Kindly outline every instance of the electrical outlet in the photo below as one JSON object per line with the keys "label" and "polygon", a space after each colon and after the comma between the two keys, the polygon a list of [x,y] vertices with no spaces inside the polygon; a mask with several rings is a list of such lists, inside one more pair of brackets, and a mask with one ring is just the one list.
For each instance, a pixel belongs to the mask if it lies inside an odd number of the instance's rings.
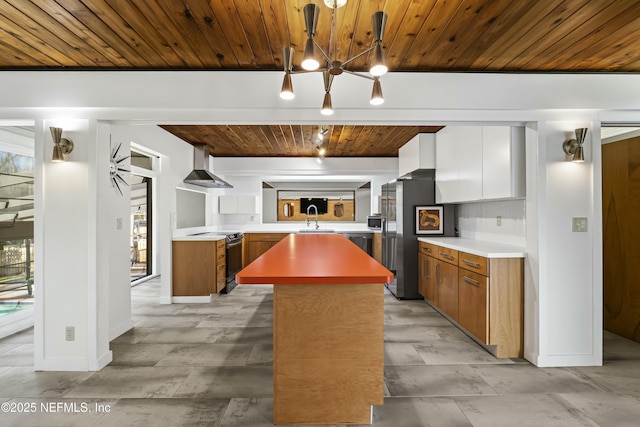
{"label": "electrical outlet", "polygon": [[75,328],[71,326],[67,326],[65,330],[66,337],[66,341],[74,341],[75,339]]}
{"label": "electrical outlet", "polygon": [[116,229],[118,230],[122,230],[123,226],[123,219],[121,218],[117,218],[116,221]]}
{"label": "electrical outlet", "polygon": [[588,230],[588,222],[586,217],[573,217],[572,220],[572,232],[587,232]]}
{"label": "electrical outlet", "polygon": [[497,216],[496,219],[496,225],[499,227],[503,226],[502,225],[502,218],[501,216]]}

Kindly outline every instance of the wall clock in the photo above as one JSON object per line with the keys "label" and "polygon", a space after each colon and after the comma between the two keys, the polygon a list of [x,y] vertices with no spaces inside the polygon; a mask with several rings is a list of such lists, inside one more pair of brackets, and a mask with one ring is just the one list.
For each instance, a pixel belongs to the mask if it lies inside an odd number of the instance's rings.
{"label": "wall clock", "polygon": [[129,186],[129,184],[125,180],[122,175],[123,172],[130,172],[130,170],[124,169],[121,164],[125,160],[130,156],[119,156],[119,151],[123,143],[120,143],[115,150],[113,148],[111,151],[109,171],[112,184],[113,188],[114,187],[119,191],[120,195],[123,195],[122,190],[120,185],[123,184]]}

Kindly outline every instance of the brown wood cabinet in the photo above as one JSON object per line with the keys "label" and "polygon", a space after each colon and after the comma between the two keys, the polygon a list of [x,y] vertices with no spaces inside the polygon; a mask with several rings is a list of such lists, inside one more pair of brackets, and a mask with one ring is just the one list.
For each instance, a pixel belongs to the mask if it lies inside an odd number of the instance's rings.
{"label": "brown wood cabinet", "polygon": [[435,271],[437,291],[437,295],[438,307],[453,320],[458,320],[458,302],[459,298],[458,285],[458,266],[450,263],[446,261],[438,260],[435,263]]}
{"label": "brown wood cabinet", "polygon": [[216,276],[216,287],[213,293],[218,293],[222,291],[226,286],[226,243],[224,239],[216,241],[216,263],[217,267]]}
{"label": "brown wood cabinet", "polygon": [[488,321],[488,296],[487,287],[488,277],[460,268],[459,273],[459,308],[458,323],[485,344],[489,344]]}
{"label": "brown wood cabinet", "polygon": [[226,265],[225,244],[224,237],[220,240],[212,240],[176,241],[172,242],[172,296],[206,296],[221,291],[226,285]]}
{"label": "brown wood cabinet", "polygon": [[523,357],[524,330],[523,293],[524,271],[524,260],[520,258],[487,258],[426,243],[420,241],[419,250],[420,274],[419,291],[431,304],[483,344],[498,357]]}
{"label": "brown wood cabinet", "polygon": [[372,255],[375,260],[379,263],[382,263],[382,234],[380,233],[375,233],[374,231],[373,235],[372,242]]}
{"label": "brown wood cabinet", "polygon": [[260,256],[277,243],[290,234],[288,233],[245,233],[243,241],[243,268],[248,265]]}

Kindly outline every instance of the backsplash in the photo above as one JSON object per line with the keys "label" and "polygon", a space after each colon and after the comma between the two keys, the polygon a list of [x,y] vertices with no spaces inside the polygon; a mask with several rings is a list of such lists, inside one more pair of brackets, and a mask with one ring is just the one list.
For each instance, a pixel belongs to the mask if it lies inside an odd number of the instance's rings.
{"label": "backsplash", "polygon": [[526,200],[522,200],[512,200],[488,202],[467,203],[458,205],[457,211],[459,236],[465,238],[503,243],[521,246],[526,246]]}

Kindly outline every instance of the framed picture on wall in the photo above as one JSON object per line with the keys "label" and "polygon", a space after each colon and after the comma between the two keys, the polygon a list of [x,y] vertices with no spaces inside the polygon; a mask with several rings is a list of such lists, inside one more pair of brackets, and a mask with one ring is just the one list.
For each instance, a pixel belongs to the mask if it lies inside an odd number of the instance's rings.
{"label": "framed picture on wall", "polygon": [[416,234],[421,235],[436,235],[444,233],[443,222],[443,206],[416,206]]}

